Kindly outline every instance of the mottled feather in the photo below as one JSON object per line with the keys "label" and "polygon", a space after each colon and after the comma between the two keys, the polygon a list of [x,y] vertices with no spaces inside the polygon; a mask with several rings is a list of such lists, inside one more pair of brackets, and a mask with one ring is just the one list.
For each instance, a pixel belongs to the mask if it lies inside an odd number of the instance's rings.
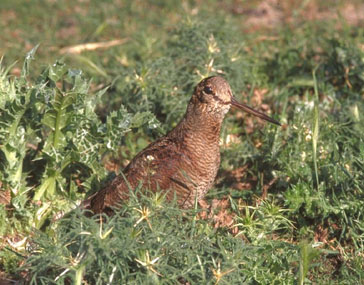
{"label": "mottled feather", "polygon": [[[118,176],[107,186],[86,200],[83,205],[94,213],[103,213],[112,214],[112,207],[115,207],[128,197],[130,191],[142,184],[142,188],[166,192],[167,199],[171,199],[176,196],[181,207],[186,208],[193,206],[194,202],[202,199],[213,185],[220,163],[219,141],[221,125],[226,114],[232,104],[249,112],[248,106],[238,103],[233,97],[229,84],[222,77],[210,77],[203,80],[197,85],[189,103],[185,114],[179,124],[166,135],[152,143],[134,157],[122,173]],[[274,123],[279,123],[271,118],[253,109],[251,113]]]}

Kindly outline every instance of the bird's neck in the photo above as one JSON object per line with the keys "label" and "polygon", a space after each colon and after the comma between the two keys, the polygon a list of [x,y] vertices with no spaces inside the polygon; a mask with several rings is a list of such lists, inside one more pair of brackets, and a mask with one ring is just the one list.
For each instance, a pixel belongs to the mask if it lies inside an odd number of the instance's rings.
{"label": "bird's neck", "polygon": [[223,117],[213,113],[207,111],[201,108],[196,107],[195,105],[189,104],[186,113],[182,119],[176,127],[168,134],[174,137],[178,137],[180,141],[189,140],[200,140],[207,144],[218,144],[219,142],[221,126],[223,121]]}

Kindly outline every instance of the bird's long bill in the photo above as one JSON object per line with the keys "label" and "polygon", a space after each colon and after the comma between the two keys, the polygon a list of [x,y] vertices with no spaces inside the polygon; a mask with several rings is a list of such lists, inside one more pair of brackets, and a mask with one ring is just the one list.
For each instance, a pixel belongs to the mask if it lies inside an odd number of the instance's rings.
{"label": "bird's long bill", "polygon": [[232,105],[246,112],[258,117],[262,119],[280,126],[281,124],[276,120],[270,117],[263,113],[252,108],[245,104],[239,102],[233,97],[232,96],[231,103]]}

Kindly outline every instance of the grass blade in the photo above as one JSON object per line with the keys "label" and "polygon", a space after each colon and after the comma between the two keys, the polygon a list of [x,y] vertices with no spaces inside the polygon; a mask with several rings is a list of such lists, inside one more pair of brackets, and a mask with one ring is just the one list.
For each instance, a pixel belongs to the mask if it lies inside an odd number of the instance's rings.
{"label": "grass blade", "polygon": [[314,166],[317,188],[318,190],[319,184],[318,170],[317,161],[317,145],[319,134],[319,110],[318,103],[319,105],[318,90],[316,76],[316,69],[314,69],[312,75],[313,73],[314,89],[314,98],[313,119],[313,133],[312,138],[313,158],[313,162]]}

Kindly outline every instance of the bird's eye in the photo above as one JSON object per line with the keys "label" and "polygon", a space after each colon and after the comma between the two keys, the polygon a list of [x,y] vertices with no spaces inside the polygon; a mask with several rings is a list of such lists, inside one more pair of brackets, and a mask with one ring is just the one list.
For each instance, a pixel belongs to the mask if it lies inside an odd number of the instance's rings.
{"label": "bird's eye", "polygon": [[209,94],[213,94],[213,91],[211,87],[207,86],[205,86],[203,91],[205,92],[203,93]]}

